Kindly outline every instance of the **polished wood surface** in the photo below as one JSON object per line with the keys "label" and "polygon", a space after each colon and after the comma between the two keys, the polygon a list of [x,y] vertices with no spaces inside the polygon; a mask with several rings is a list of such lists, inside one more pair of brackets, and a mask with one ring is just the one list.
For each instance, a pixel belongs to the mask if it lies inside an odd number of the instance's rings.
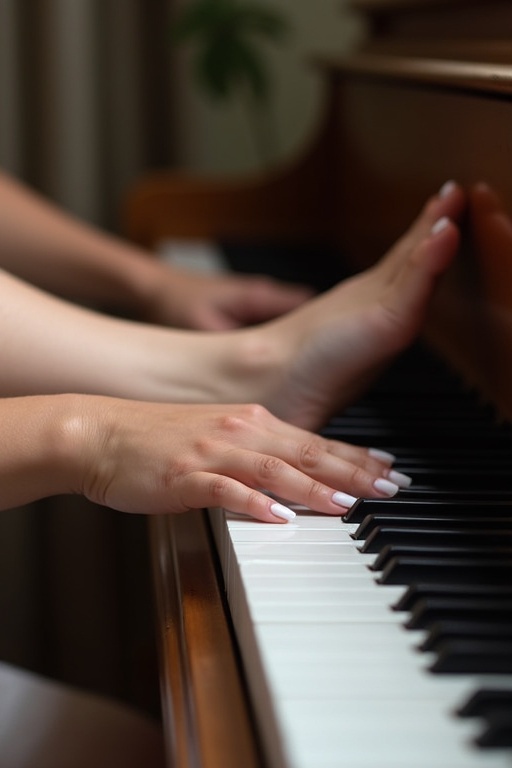
{"label": "polished wood surface", "polygon": [[[126,232],[147,247],[167,238],[272,239],[276,242],[319,242],[332,244],[342,252],[351,269],[361,269],[376,261],[412,221],[426,199],[449,179],[457,179],[467,190],[469,202],[459,257],[439,287],[425,331],[428,340],[469,385],[495,406],[498,418],[512,419],[512,28],[512,4],[507,0],[352,0],[353,8],[365,13],[372,33],[366,44],[349,57],[316,60],[325,84],[325,108],[315,136],[304,151],[271,171],[240,179],[199,179],[165,171],[148,176],[132,189],[125,206]],[[205,759],[217,754],[220,765],[250,766],[249,758],[230,763],[229,734],[250,733],[246,745],[254,742],[249,725],[231,727],[230,690],[221,670],[203,678],[202,639],[194,645],[193,634],[220,641],[223,605],[221,592],[205,591],[201,575],[191,587],[181,574],[186,562],[192,584],[203,567],[215,571],[215,562],[207,563],[207,541],[201,532],[199,549],[187,521],[152,520],[155,581],[159,595],[165,720],[169,733],[176,734],[173,765],[184,768],[215,763],[188,760],[185,747],[192,739]],[[190,712],[197,714],[204,708],[219,717],[195,740],[189,727]],[[227,667],[226,681],[236,674],[236,646]],[[224,657],[223,639],[214,654],[222,669]],[[239,703],[243,686],[232,696]],[[185,660],[179,663],[173,658],[181,652]],[[183,675],[193,663],[196,673]],[[203,701],[202,682],[207,690]]]}
{"label": "polished wood surface", "polygon": [[152,519],[150,523],[155,574],[158,639],[161,663],[162,703],[169,767],[176,768],[260,768],[261,764],[236,653],[217,578],[215,562],[212,557],[206,517],[200,511],[183,516],[164,516]]}

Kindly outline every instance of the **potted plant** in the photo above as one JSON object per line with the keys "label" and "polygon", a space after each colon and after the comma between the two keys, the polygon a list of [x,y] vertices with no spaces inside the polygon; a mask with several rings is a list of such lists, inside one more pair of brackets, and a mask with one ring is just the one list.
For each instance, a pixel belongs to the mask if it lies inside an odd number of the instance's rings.
{"label": "potted plant", "polygon": [[172,40],[177,45],[191,47],[191,64],[196,82],[208,97],[218,102],[226,102],[234,98],[241,99],[248,115],[256,151],[261,162],[266,163],[276,155],[277,139],[271,104],[272,80],[265,57],[265,44],[282,42],[288,31],[288,24],[283,15],[263,3],[246,0],[193,0],[186,4],[173,25]]}

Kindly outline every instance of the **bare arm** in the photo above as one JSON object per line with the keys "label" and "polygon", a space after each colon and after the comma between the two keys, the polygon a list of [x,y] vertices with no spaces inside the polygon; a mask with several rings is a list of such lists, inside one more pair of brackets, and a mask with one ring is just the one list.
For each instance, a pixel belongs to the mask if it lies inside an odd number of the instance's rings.
{"label": "bare arm", "polygon": [[356,499],[337,488],[344,485],[371,491],[371,483],[381,475],[386,465],[375,461],[380,473],[371,473],[342,458],[342,447],[278,420],[260,406],[192,406],[143,403],[97,396],[70,395],[0,398],[0,421],[2,432],[0,447],[0,509],[14,507],[44,497],[66,493],[80,494],[99,504],[126,512],[153,514],[182,513],[194,508],[221,507],[267,522],[286,522],[295,516],[288,506],[261,489],[327,514],[341,515]]}
{"label": "bare arm", "polygon": [[355,396],[375,367],[383,365],[412,340],[419,330],[438,279],[454,259],[458,243],[458,229],[448,217],[460,215],[464,201],[461,189],[452,184],[440,196],[432,198],[411,228],[378,266],[336,288],[283,318],[255,328],[215,334],[168,330],[107,317],[59,300],[0,270],[0,395],[7,399],[0,400],[0,506],[12,506],[43,495],[71,491],[124,511],[184,511],[190,508],[219,505],[266,520],[280,511],[260,488],[327,513],[350,505],[353,496],[392,496],[406,480],[390,470],[391,457],[339,442],[331,443],[293,424],[316,430],[339,402]]}
{"label": "bare arm", "polygon": [[64,298],[129,314],[134,317],[163,324],[207,330],[221,330],[268,319],[294,308],[311,294],[305,288],[282,285],[268,279],[233,275],[205,276],[176,269],[159,261],[147,252],[72,217],[10,177],[0,173],[0,266],[25,280]]}

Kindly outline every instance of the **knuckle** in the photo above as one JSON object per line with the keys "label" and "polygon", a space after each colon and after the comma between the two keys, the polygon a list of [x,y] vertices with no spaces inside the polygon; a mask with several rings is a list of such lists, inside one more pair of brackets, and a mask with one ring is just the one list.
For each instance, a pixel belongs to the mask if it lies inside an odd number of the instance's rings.
{"label": "knuckle", "polygon": [[299,455],[299,466],[300,466],[306,469],[311,469],[318,466],[321,456],[322,450],[319,443],[316,441],[311,441],[300,446]]}
{"label": "knuckle", "polygon": [[236,434],[247,429],[248,425],[261,422],[268,419],[269,414],[265,407],[255,403],[243,404],[239,406],[232,412],[220,416],[218,426],[221,432],[229,434]]}
{"label": "knuckle", "polygon": [[225,414],[219,417],[218,424],[218,429],[221,434],[233,435],[241,431],[245,426],[245,420],[237,413],[228,413],[230,414]]}
{"label": "knuckle", "polygon": [[349,477],[349,481],[355,489],[362,489],[367,487],[369,482],[369,477],[367,471],[360,467],[354,467]]}
{"label": "knuckle", "polygon": [[229,481],[227,477],[221,476],[215,476],[209,480],[209,495],[213,503],[222,501],[225,497],[228,491]]}
{"label": "knuckle", "polygon": [[283,462],[279,459],[269,456],[264,456],[259,461],[258,474],[260,478],[265,480],[272,479],[279,475],[283,467]]}
{"label": "knuckle", "polygon": [[254,490],[249,490],[247,498],[247,506],[248,510],[254,511],[260,509],[262,505],[262,499],[261,494]]}
{"label": "knuckle", "polygon": [[313,502],[317,499],[326,495],[326,489],[324,485],[316,481],[310,481],[308,492],[308,496],[309,500]]}
{"label": "knuckle", "polygon": [[243,406],[245,412],[248,420],[253,421],[259,422],[268,418],[269,413],[265,407],[257,403],[250,403]]}

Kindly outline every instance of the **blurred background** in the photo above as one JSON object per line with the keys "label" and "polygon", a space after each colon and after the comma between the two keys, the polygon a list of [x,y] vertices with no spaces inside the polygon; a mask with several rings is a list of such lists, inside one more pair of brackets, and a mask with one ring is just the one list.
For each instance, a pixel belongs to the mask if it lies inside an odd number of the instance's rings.
{"label": "blurred background", "polygon": [[[125,187],[148,168],[179,167],[199,172],[234,173],[254,168],[260,161],[255,152],[243,107],[237,100],[221,104],[210,101],[196,85],[190,71],[190,55],[186,46],[174,47],[171,41],[171,25],[189,0],[0,0],[0,166],[39,188],[68,209],[89,220],[114,227],[116,208]],[[272,81],[272,103],[278,140],[275,152],[280,158],[300,148],[315,125],[322,99],[321,84],[309,60],[314,52],[343,52],[359,40],[363,30],[342,0],[269,0],[264,4],[281,13],[289,29],[282,42],[266,45],[264,52]]]}
{"label": "blurred background", "polygon": [[[242,174],[261,166],[242,105],[236,100],[223,104],[210,101],[192,79],[188,46],[171,46],[171,26],[189,0],[0,0],[0,167],[31,185],[75,215],[113,231],[118,227],[120,201],[130,185],[150,169],[177,168],[200,174]],[[74,498],[60,498],[5,512],[0,517],[0,658],[89,689],[112,695],[153,712],[158,707],[145,521],[134,516],[121,516]],[[268,165],[292,155],[305,146],[320,117],[323,96],[320,81],[309,61],[313,53],[346,51],[365,34],[342,0],[268,0],[268,5],[282,15],[290,30],[281,42],[264,47],[272,86],[272,108],[277,138]]]}

